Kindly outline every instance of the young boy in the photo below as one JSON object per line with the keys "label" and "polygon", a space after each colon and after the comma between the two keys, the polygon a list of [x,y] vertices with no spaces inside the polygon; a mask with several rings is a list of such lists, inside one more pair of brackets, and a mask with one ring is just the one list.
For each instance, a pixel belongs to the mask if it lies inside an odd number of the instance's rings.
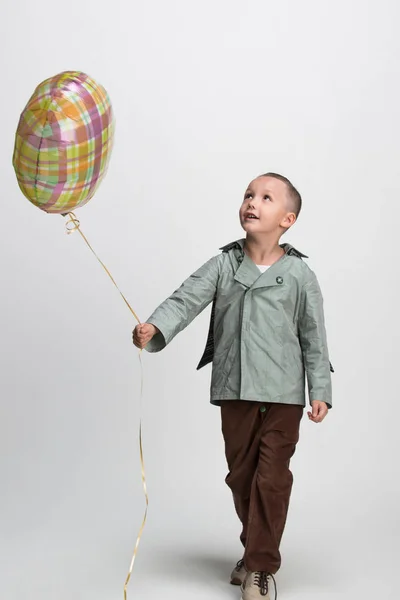
{"label": "young boy", "polygon": [[239,215],[246,237],[222,248],[222,253],[207,262],[181,285],[153,314],[146,323],[136,327],[133,333],[134,344],[151,352],[160,351],[209,304],[213,302],[212,319],[205,353],[199,367],[212,360],[211,403],[221,407],[222,429],[229,472],[225,481],[232,491],[236,510],[242,525],[241,541],[244,547],[244,555],[232,572],[231,583],[242,586],[242,600],[269,600],[269,578],[277,572],[281,563],[279,548],[286,521],[293,478],[289,467],[299,436],[299,428],[305,404],[305,375],[307,375],[311,411],[307,416],[315,423],[321,423],[332,404],[331,379],[321,292],[315,275],[302,260],[303,255],[287,244],[279,244],[280,238],[296,221],[301,209],[301,196],[288,179],[278,174],[268,173],[253,180],[246,191]]}

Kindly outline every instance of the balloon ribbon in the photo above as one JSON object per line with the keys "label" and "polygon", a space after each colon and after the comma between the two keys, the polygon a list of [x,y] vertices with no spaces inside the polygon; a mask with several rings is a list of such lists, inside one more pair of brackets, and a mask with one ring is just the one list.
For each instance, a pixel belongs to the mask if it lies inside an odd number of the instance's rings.
{"label": "balloon ribbon", "polygon": [[[132,573],[138,549],[146,522],[149,502],[147,488],[144,461],[142,439],[142,419],[140,416],[139,435],[140,458],[141,466],[141,474],[143,487],[146,503],[146,507],[143,520],[139,532],[128,573],[124,587],[124,600],[127,600],[127,589]],[[68,234],[78,231],[84,241],[107,274],[116,288],[138,324],[142,323],[122,292],[108,269],[96,253],[86,237],[80,227],[80,222],[72,211],[64,215],[69,218],[66,223],[66,229]],[[141,358],[141,353],[139,353],[140,368],[141,376],[140,401],[142,401],[143,393],[143,366]]]}

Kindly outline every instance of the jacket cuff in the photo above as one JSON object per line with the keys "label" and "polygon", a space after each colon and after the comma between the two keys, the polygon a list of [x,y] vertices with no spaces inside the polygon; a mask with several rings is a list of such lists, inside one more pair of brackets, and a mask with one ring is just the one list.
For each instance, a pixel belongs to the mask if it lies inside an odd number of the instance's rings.
{"label": "jacket cuff", "polygon": [[327,405],[328,409],[332,409],[332,400],[331,398],[323,397],[327,395],[322,393],[321,394],[317,394],[313,393],[310,397],[309,401],[311,406],[313,401],[318,401],[325,402]]}

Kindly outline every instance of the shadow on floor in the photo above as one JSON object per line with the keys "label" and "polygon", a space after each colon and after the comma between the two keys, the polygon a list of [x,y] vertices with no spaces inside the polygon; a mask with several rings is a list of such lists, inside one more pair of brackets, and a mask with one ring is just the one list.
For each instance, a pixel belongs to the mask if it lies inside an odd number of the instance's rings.
{"label": "shadow on floor", "polygon": [[[171,552],[153,557],[159,576],[172,579],[178,579],[184,582],[207,584],[226,590],[226,594],[233,598],[240,597],[240,588],[229,584],[231,572],[235,565],[235,557],[229,557],[213,552],[207,552],[200,549],[192,549],[177,551],[171,548]],[[316,557],[311,557],[306,551],[301,554],[291,554],[287,556],[283,567],[276,576],[277,586],[281,592],[300,592],[304,590],[334,590],[348,578],[339,570],[335,561],[327,560],[323,553]]]}

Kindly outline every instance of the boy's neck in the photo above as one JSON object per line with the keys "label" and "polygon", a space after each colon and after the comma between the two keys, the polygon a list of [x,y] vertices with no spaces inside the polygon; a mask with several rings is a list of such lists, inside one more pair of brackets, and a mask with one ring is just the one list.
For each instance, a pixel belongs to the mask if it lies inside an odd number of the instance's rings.
{"label": "boy's neck", "polygon": [[245,241],[244,250],[247,256],[248,256],[258,265],[271,265],[282,257],[285,253],[279,244],[280,238],[277,239],[276,236],[269,238],[265,236],[257,237],[247,236]]}

